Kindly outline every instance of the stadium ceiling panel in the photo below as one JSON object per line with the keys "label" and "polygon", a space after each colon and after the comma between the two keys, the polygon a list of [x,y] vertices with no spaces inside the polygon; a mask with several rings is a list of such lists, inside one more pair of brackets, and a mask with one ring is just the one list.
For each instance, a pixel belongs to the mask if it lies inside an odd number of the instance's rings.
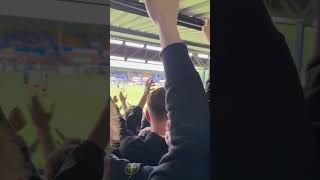
{"label": "stadium ceiling panel", "polygon": [[[143,0],[138,1],[136,0],[111,0],[111,17],[110,21],[111,31],[111,36],[119,36],[124,38],[136,39],[142,41],[159,44],[159,40],[157,31],[155,27],[151,21],[147,16],[143,3]],[[179,25],[179,31],[183,40],[188,44],[190,49],[202,52],[209,52],[209,43],[205,39],[200,29],[203,24],[205,19],[209,16],[210,12],[210,0],[182,0],[180,8]]]}
{"label": "stadium ceiling panel", "polygon": [[317,9],[317,1],[319,0],[265,0],[267,6],[270,11],[271,15],[275,17],[286,18],[290,21],[290,19],[304,19],[305,23],[310,26],[314,26],[316,17]]}

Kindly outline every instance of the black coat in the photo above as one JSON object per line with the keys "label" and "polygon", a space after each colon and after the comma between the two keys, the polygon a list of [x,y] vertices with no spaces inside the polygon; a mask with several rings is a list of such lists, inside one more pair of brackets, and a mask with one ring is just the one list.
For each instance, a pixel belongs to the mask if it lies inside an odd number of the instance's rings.
{"label": "black coat", "polygon": [[131,136],[124,139],[121,143],[120,148],[120,152],[121,156],[120,157],[128,160],[132,162],[141,163],[147,165],[154,166],[158,165],[159,162],[162,156],[168,152],[168,147],[166,143],[164,138],[155,133],[151,132],[143,136]]}
{"label": "black coat", "polygon": [[232,180],[238,179],[255,180],[308,180],[311,176],[311,162],[313,157],[312,134],[311,121],[306,117],[304,97],[297,71],[284,37],[275,27],[262,0],[213,0],[212,21],[213,28],[211,45],[213,49],[213,56],[211,74],[211,113],[214,137],[213,141],[215,168],[214,174],[215,179]]}

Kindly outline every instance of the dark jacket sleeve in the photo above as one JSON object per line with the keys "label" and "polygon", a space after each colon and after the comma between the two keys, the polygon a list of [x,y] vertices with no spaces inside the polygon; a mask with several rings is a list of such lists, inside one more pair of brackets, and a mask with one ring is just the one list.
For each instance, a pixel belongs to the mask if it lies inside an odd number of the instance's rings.
{"label": "dark jacket sleeve", "polygon": [[232,0],[213,0],[212,38],[213,56],[211,74],[213,87],[212,91],[212,107],[211,111],[213,126],[215,172],[214,170],[215,179],[310,179],[312,152],[311,122],[306,118],[304,97],[298,74],[292,57],[286,43],[284,36],[276,29],[262,0],[248,0],[244,1]]}
{"label": "dark jacket sleeve", "polygon": [[77,180],[80,179],[101,180],[103,176],[104,163],[104,159],[105,153],[98,146],[93,143],[86,141],[77,148],[67,156],[58,174],[55,178],[55,180],[69,180],[73,179]]}
{"label": "dark jacket sleeve", "polygon": [[119,119],[120,125],[120,136],[121,140],[122,140],[129,136],[132,136],[136,134],[135,132],[128,129],[126,121],[124,118],[120,117]]}
{"label": "dark jacket sleeve", "polygon": [[308,118],[312,121],[313,125],[313,130],[315,138],[317,157],[315,158],[315,162],[314,169],[316,169],[317,174],[315,175],[319,177],[316,179],[319,179],[320,175],[318,171],[318,170],[320,166],[319,162],[320,156],[319,158],[320,146],[320,112],[319,114],[320,106],[320,56],[316,56],[316,57],[312,59],[310,63],[309,62],[305,70],[305,85],[304,90],[307,107]]}
{"label": "dark jacket sleeve", "polygon": [[143,111],[140,106],[135,106],[131,111],[126,119],[127,129],[135,133],[137,133],[138,129],[140,128],[143,112]]}
{"label": "dark jacket sleeve", "polygon": [[150,176],[150,179],[155,180],[164,178],[167,179],[183,179],[187,180],[200,179],[210,179],[209,173],[210,149],[210,117],[207,97],[205,93],[203,84],[190,59],[186,45],[179,43],[175,43],[165,48],[161,54],[164,66],[166,79],[165,90],[166,88],[166,106],[169,118],[171,121],[171,139],[173,147],[170,148],[168,153],[164,156],[162,158],[158,167],[157,166]]}
{"label": "dark jacket sleeve", "polygon": [[320,56],[319,56],[317,57],[316,57],[307,65],[305,73],[305,84],[304,91],[308,109],[308,114],[310,119],[314,122],[320,122],[320,115],[319,111],[320,107]]}
{"label": "dark jacket sleeve", "polygon": [[178,146],[183,143],[188,142],[198,144],[204,144],[209,142],[210,128],[210,120],[209,109],[207,99],[201,79],[196,71],[188,54],[187,46],[181,43],[177,43],[169,46],[163,50],[162,54],[161,54],[164,66],[166,79],[165,87],[166,91],[166,106],[171,124],[171,138],[173,146]]}

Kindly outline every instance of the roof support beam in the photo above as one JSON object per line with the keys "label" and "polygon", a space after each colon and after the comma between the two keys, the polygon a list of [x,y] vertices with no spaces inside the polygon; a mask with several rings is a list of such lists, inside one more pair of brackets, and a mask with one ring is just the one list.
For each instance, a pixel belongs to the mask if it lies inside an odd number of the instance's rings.
{"label": "roof support beam", "polygon": [[[115,32],[128,34],[136,36],[145,37],[147,38],[159,40],[159,36],[158,35],[144,32],[137,31],[130,29],[126,29],[118,27],[112,26],[110,26],[110,31],[114,31]],[[189,41],[184,41],[187,45],[196,47],[210,49],[210,45],[202,44]]]}
{"label": "roof support beam", "polygon": [[[114,9],[130,13],[146,17],[148,17],[148,14],[145,6],[144,3],[136,2],[137,1],[121,0],[110,0],[110,7]],[[186,27],[193,29],[199,30],[199,32],[204,24],[204,21],[184,15],[184,14],[179,13],[178,18],[178,25]]]}

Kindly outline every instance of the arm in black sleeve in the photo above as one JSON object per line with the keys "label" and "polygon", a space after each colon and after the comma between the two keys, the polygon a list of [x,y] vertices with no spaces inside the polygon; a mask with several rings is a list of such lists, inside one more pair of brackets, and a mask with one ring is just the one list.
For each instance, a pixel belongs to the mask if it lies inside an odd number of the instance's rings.
{"label": "arm in black sleeve", "polygon": [[305,75],[305,85],[304,90],[306,101],[307,101],[308,113],[309,118],[314,122],[320,122],[319,107],[320,109],[320,56],[316,57],[310,62],[306,68]]}
{"label": "arm in black sleeve", "polygon": [[126,121],[124,118],[120,117],[119,119],[120,125],[120,139],[122,140],[129,136],[132,136],[136,134],[136,132],[128,129]]}
{"label": "arm in black sleeve", "polygon": [[142,117],[143,111],[140,106],[135,106],[131,111],[126,119],[126,122],[128,130],[132,131],[133,132],[137,133],[137,131],[139,128],[141,124]]}
{"label": "arm in black sleeve", "polygon": [[[319,162],[320,156],[319,158],[320,146],[320,128],[319,124],[320,120],[320,115],[319,111],[320,107],[320,56],[315,56],[307,66],[305,70],[305,85],[304,90],[307,107],[308,118],[313,122],[313,132],[314,132],[316,148],[317,156],[314,161],[314,169],[318,172],[319,166]],[[318,180],[320,175],[320,174],[316,173],[317,177]]]}
{"label": "arm in black sleeve", "polygon": [[104,163],[104,159],[105,153],[98,146],[93,143],[86,141],[77,148],[67,156],[58,174],[55,178],[55,180],[60,180],[83,179],[87,179],[98,180],[102,179],[103,175]]}
{"label": "arm in black sleeve", "polygon": [[[207,98],[205,93],[203,84],[190,59],[186,45],[179,43],[171,45],[164,49],[161,55],[163,62],[165,71],[166,81],[165,87],[166,91],[166,106],[171,124],[171,138],[173,146],[178,146],[186,142],[203,145],[205,144],[209,144],[210,126],[210,118]],[[208,152],[208,149],[203,149],[207,152]]]}
{"label": "arm in black sleeve", "polygon": [[190,59],[186,45],[179,43],[175,43],[165,48],[161,54],[164,66],[166,78],[166,82],[165,86],[166,92],[166,107],[168,112],[168,116],[171,122],[170,130],[172,147],[169,148],[169,152],[163,156],[159,164],[155,169],[150,176],[151,180],[166,179],[170,180],[177,179],[192,180],[201,179],[205,180],[210,179],[210,122],[209,110],[207,97],[205,93],[203,84]]}

